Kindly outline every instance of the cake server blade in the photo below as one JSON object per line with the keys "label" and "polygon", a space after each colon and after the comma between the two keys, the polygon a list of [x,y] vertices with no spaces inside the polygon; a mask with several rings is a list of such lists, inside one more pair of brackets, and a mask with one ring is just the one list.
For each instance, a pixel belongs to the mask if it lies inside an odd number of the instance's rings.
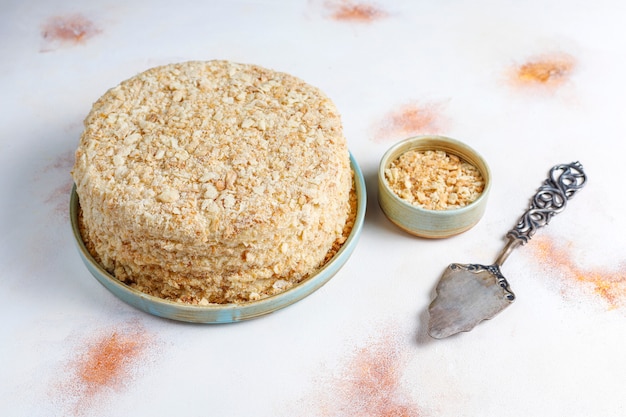
{"label": "cake server blade", "polygon": [[[464,331],[469,331],[482,321],[493,317],[513,302],[515,296],[508,288],[508,286],[497,265],[487,266],[475,264],[459,264],[453,263],[447,267],[437,286],[437,296],[429,307],[430,321],[428,330],[431,337],[440,339]],[[498,281],[504,283],[499,285]]]}
{"label": "cake server blade", "polygon": [[454,263],[449,265],[443,274],[436,288],[436,295],[429,307],[429,321],[428,332],[431,337],[439,339],[472,329],[481,322],[492,318],[512,303],[516,297],[509,287],[508,282],[501,272],[501,266],[516,247],[527,243],[538,229],[548,224],[554,215],[564,210],[568,200],[586,184],[587,178],[579,161],[552,167],[547,178],[535,194],[529,207],[519,220],[515,227],[507,233],[508,243],[498,257],[493,265],[486,266],[479,264],[464,264]]}

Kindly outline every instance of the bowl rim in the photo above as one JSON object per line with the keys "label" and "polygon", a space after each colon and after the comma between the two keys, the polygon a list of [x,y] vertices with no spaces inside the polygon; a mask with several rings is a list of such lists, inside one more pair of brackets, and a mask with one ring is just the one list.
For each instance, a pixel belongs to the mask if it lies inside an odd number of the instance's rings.
{"label": "bowl rim", "polygon": [[[363,227],[367,202],[366,187],[363,173],[351,152],[349,155],[357,199],[356,214],[352,228],[346,240],[335,254],[318,271],[287,290],[258,300],[238,303],[199,305],[192,305],[164,299],[144,293],[121,282],[105,270],[91,255],[87,249],[79,230],[78,223],[79,199],[74,183],[70,195],[70,222],[74,238],[83,261],[93,276],[112,293],[126,303],[154,315],[179,321],[202,323],[228,323],[246,320],[262,316],[286,307],[310,295],[329,281],[346,262],[354,250]],[[172,314],[163,311],[157,307],[172,310]]]}
{"label": "bowl rim", "polygon": [[[484,200],[488,198],[488,194],[491,188],[491,171],[486,161],[479,152],[465,143],[449,137],[438,135],[420,135],[404,139],[396,143],[386,151],[379,163],[378,172],[379,183],[383,185],[395,203],[400,204],[406,208],[417,212],[435,216],[440,215],[444,215],[448,216],[456,214],[460,215],[467,211],[471,211]],[[399,197],[391,188],[388,183],[385,176],[385,170],[390,161],[391,157],[400,149],[410,144],[415,146],[409,146],[402,153],[417,148],[420,142],[424,142],[428,140],[436,141],[464,148],[480,161],[484,167],[484,171],[480,167],[476,166],[477,169],[481,170],[481,174],[485,177],[485,187],[477,199],[463,207],[440,210],[436,210],[426,209],[412,204]],[[461,155],[457,155],[465,160],[466,158]],[[467,161],[475,165],[471,161]],[[456,154],[453,150],[451,152]]]}

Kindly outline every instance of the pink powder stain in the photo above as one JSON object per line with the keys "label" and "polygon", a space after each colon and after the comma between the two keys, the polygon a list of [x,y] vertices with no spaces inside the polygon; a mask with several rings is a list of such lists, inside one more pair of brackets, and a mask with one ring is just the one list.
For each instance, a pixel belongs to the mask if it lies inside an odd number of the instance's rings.
{"label": "pink powder stain", "polygon": [[345,365],[337,376],[323,380],[320,385],[324,389],[312,400],[316,403],[310,406],[320,409],[318,415],[338,417],[358,417],[365,416],[388,417],[418,417],[424,415],[419,407],[411,398],[401,382],[403,371],[407,367],[408,357],[407,348],[401,338],[392,330],[382,332],[382,337],[369,340],[365,346],[356,348],[348,358],[344,361]]}
{"label": "pink powder stain", "polygon": [[416,135],[427,134],[437,134],[442,132],[445,122],[443,112],[443,105],[436,103],[411,103],[402,105],[386,114],[382,119],[375,127],[373,134],[373,141],[378,142],[393,141]]}
{"label": "pink powder stain", "polygon": [[53,212],[56,217],[63,220],[65,222],[69,222],[69,205],[70,195],[73,183],[70,179],[67,182],[52,190],[48,197],[46,198],[45,203],[50,204],[53,208]]}
{"label": "pink powder stain", "polygon": [[389,14],[381,8],[373,4],[362,2],[355,2],[347,0],[341,0],[337,1],[330,1],[326,3],[326,7],[330,12],[330,17],[334,20],[342,22],[369,23],[388,17]]}
{"label": "pink powder stain", "polygon": [[58,156],[48,165],[42,168],[42,175],[61,176],[64,178],[57,186],[50,190],[43,202],[50,206],[55,217],[64,221],[69,221],[69,201],[71,190],[73,183],[70,173],[74,163],[74,151],[69,151]]}
{"label": "pink powder stain", "polygon": [[51,171],[64,171],[69,172],[73,166],[75,157],[74,151],[68,151],[60,155],[50,164],[44,167],[43,172],[47,173]]}
{"label": "pink powder stain", "polygon": [[63,408],[65,415],[81,416],[90,415],[114,399],[115,395],[131,387],[136,379],[158,355],[158,344],[154,336],[138,321],[130,321],[113,327],[95,330],[71,345],[70,359],[59,372],[59,380],[53,384],[51,394],[52,400]]}
{"label": "pink powder stain", "polygon": [[41,26],[41,35],[46,45],[41,52],[46,52],[52,50],[61,45],[76,45],[84,43],[101,32],[102,30],[96,26],[93,21],[81,14],[70,14],[66,15],[49,17]]}

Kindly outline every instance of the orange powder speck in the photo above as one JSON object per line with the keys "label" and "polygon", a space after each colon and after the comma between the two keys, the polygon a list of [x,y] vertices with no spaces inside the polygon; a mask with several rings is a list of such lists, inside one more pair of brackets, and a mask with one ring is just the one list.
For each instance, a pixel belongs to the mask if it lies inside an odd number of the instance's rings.
{"label": "orange powder speck", "polygon": [[379,142],[390,140],[398,140],[412,135],[423,134],[433,134],[440,133],[443,120],[441,106],[440,104],[429,103],[425,104],[406,104],[386,114],[375,130],[374,137],[374,141]]}
{"label": "orange powder speck", "polygon": [[531,247],[537,259],[549,270],[553,272],[557,272],[563,279],[563,284],[569,285],[574,284],[579,285],[582,289],[586,289],[590,290],[592,294],[604,300],[611,309],[621,307],[626,307],[626,267],[621,267],[611,271],[599,268],[587,269],[579,267],[566,249],[555,244],[549,237],[543,236],[536,236],[533,241]]}
{"label": "orange powder speck", "polygon": [[347,1],[342,1],[337,4],[329,4],[329,6],[333,11],[331,16],[334,20],[354,22],[369,23],[379,19],[387,17],[388,14],[383,10],[373,5],[364,3],[354,3]]}
{"label": "orange powder speck", "polygon": [[568,80],[575,67],[575,59],[569,55],[563,54],[556,54],[549,56],[543,56],[528,61],[515,67],[512,72],[512,80],[513,84],[521,87],[526,86],[548,86],[555,87],[561,85]]}
{"label": "orange powder speck", "polygon": [[128,368],[128,364],[141,353],[142,347],[139,340],[132,336],[121,334],[114,332],[112,334],[103,336],[92,346],[87,351],[83,357],[77,364],[78,376],[83,384],[87,387],[87,392],[94,392],[105,386],[109,386],[116,381],[123,377]]}

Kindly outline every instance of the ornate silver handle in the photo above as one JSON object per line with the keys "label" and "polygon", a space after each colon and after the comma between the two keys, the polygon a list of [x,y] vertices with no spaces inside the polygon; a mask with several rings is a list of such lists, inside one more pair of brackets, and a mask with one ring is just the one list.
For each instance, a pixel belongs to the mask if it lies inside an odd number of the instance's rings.
{"label": "ornate silver handle", "polygon": [[495,264],[501,266],[508,257],[514,248],[527,243],[538,229],[548,224],[554,215],[564,210],[568,200],[586,184],[587,178],[579,161],[568,164],[557,165],[551,168],[549,176],[537,191],[532,200],[530,206],[521,217],[514,228],[507,233],[509,240],[507,244],[496,260]]}
{"label": "ornate silver handle", "polygon": [[507,233],[507,237],[517,240],[523,245],[529,241],[538,229],[548,224],[552,217],[565,209],[568,200],[572,198],[585,184],[587,179],[582,166],[578,161],[573,163],[554,166],[550,171],[549,176],[537,191],[532,200],[530,207],[522,216],[514,228]]}

